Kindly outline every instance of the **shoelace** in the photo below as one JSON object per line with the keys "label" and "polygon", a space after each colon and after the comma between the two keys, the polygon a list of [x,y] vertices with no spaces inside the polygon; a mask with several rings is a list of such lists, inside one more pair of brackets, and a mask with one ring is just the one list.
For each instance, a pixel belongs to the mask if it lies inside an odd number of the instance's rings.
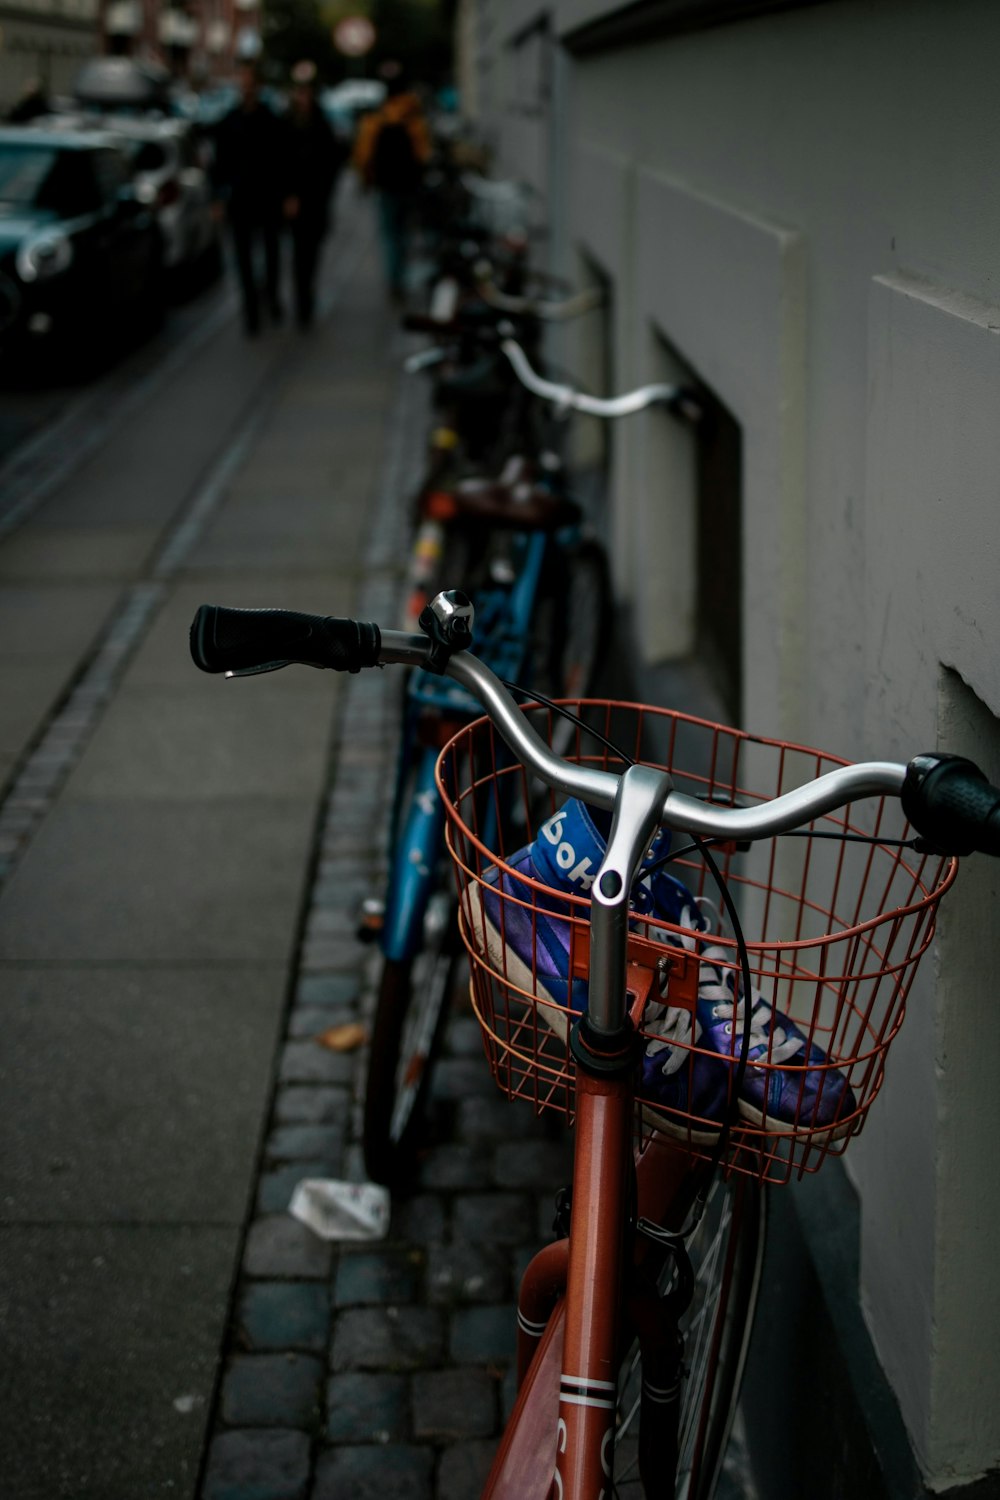
{"label": "shoelace", "polygon": [[[735,1022],[742,1026],[745,1013],[744,996],[734,1005],[735,975],[729,974],[725,979],[718,963],[726,957],[721,946],[709,944],[702,949],[699,971],[699,999],[711,1003],[713,1018],[727,1020],[726,1034],[732,1035]],[[761,995],[752,993],[748,1055],[751,1062],[766,1054],[769,1064],[785,1063],[804,1049],[804,1038],[787,1035],[782,1026],[772,1026],[773,1011]],[[651,1057],[674,1043],[697,1045],[702,1029],[697,1022],[692,1044],[689,1013],[685,1009],[654,1003],[648,1007],[643,1026],[658,1039],[647,1044],[646,1054]],[[709,901],[695,899],[695,907],[683,905],[676,925],[688,930],[681,934],[650,928],[650,937],[681,943],[689,952],[697,949],[697,934],[705,933],[707,926],[701,911],[702,904],[713,907]],[[632,908],[637,915],[656,916],[650,881],[642,881],[636,886]],[[661,1067],[664,1074],[675,1072],[684,1060],[684,1050],[676,1049]]]}
{"label": "shoelace", "polygon": [[660,1070],[666,1077],[679,1070],[686,1059],[686,1047],[698,1044],[702,1029],[696,1020],[692,1039],[692,1015],[682,1007],[668,1006],[655,1002],[649,1005],[643,1023],[646,1030],[655,1032],[655,1039],[647,1041],[645,1052],[647,1057],[655,1057],[665,1050],[669,1052],[660,1065]]}

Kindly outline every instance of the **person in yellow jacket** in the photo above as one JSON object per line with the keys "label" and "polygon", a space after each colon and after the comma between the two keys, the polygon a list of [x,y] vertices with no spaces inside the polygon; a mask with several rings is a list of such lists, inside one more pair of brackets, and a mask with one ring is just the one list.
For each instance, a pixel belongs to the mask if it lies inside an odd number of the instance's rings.
{"label": "person in yellow jacket", "polygon": [[353,164],[366,188],[377,194],[380,238],[390,296],[396,301],[403,301],[409,229],[416,198],[431,151],[430,136],[418,96],[408,88],[400,70],[387,77],[387,97],[380,109],[362,118],[359,123],[353,156]]}

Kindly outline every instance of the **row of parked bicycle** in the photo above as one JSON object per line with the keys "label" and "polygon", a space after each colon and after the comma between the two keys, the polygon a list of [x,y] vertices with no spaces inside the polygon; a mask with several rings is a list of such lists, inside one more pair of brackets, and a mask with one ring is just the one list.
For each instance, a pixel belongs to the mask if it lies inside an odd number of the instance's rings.
{"label": "row of parked bicycle", "polygon": [[494,236],[476,206],[502,204],[504,192],[445,172],[425,200],[424,238],[434,257],[428,310],[406,321],[430,340],[409,362],[432,376],[434,416],[425,474],[413,499],[414,542],[405,626],[202,605],[191,628],[192,657],[203,670],[242,676],[298,662],[348,671],[396,663],[408,668],[386,887],[364,910],[362,926],[383,951],[363,1113],[365,1160],[372,1178],[405,1189],[463,946],[488,1063],[502,1092],[576,1126],[573,1183],[558,1196],[554,1238],[527,1265],[518,1296],[518,1396],[483,1493],[496,1500],[627,1493],[711,1500],[731,1427],[761,1278],[767,1186],[786,1183],[848,1147],[876,1097],[917,964],[932,940],[936,905],[955,879],[955,853],[1000,851],[1000,794],[970,762],[937,753],[860,765],[655,707],[590,698],[610,629],[606,560],[570,490],[561,442],[569,412],[622,416],[655,402],[697,421],[697,393],[656,385],[610,400],[585,395],[540,371],[543,324],[593,306],[594,294],[538,297],[524,239]]}

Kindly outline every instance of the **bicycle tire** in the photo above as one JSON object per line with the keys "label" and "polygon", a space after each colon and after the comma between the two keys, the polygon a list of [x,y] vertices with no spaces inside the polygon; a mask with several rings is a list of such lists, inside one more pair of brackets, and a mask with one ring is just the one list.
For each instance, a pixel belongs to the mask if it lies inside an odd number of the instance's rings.
{"label": "bicycle tire", "polygon": [[371,1037],[363,1114],[363,1150],[368,1178],[390,1187],[405,1185],[422,1132],[434,1063],[441,1050],[459,956],[455,910],[451,896],[438,891],[431,897],[424,923],[424,945],[412,959],[383,959]]}
{"label": "bicycle tire", "polygon": [[763,1258],[766,1227],[766,1197],[763,1189],[751,1178],[715,1178],[703,1216],[687,1243],[695,1274],[694,1300],[680,1323],[686,1340],[684,1381],[681,1400],[679,1455],[675,1488],[665,1479],[663,1489],[644,1490],[638,1474],[636,1422],[641,1371],[637,1342],[633,1342],[622,1363],[619,1378],[619,1418],[615,1444],[615,1495],[621,1500],[711,1500],[717,1484],[735,1412],[751,1333]]}

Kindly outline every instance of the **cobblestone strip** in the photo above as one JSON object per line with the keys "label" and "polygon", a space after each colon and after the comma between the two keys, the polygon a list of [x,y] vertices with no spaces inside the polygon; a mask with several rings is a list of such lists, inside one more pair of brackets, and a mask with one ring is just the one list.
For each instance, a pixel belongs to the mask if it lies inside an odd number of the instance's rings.
{"label": "cobblestone strip", "polygon": [[[389,672],[361,673],[347,682],[335,763],[253,1219],[249,1226],[202,1500],[464,1500],[479,1495],[513,1392],[514,1290],[526,1260],[551,1229],[553,1191],[569,1174],[566,1145],[551,1140],[529,1110],[508,1106],[497,1093],[484,1066],[477,1024],[463,1008],[452,1016],[436,1074],[428,1140],[411,1193],[395,1200],[389,1237],[375,1246],[337,1247],[322,1242],[284,1212],[296,1182],[312,1174],[364,1179],[359,1126],[367,1053],[334,1054],[316,1041],[328,1027],[371,1018],[379,959],[354,938],[355,913],[363,895],[381,890],[400,709],[401,678]],[[404,381],[389,428],[390,440],[357,614],[384,621],[397,615],[407,528],[405,499],[412,490],[427,422],[421,387]]]}

